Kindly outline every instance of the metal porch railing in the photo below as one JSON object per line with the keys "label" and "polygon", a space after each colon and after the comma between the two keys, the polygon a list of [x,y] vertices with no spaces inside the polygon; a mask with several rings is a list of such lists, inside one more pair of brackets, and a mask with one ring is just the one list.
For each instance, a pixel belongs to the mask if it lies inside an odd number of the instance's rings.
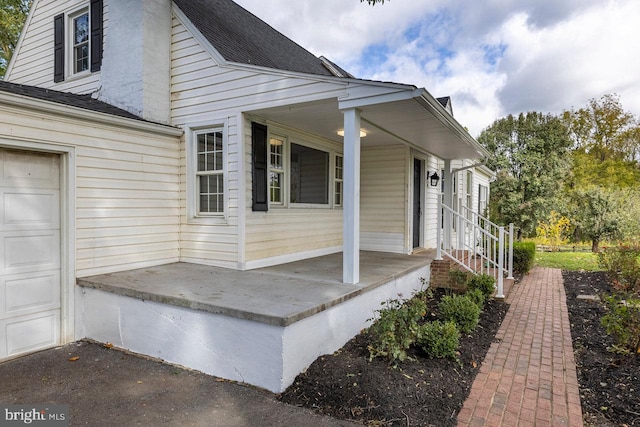
{"label": "metal porch railing", "polygon": [[514,225],[509,223],[508,229],[493,223],[486,218],[463,206],[459,213],[438,200],[438,242],[436,259],[442,259],[443,254],[467,270],[475,274],[484,273],[495,277],[497,287],[496,298],[504,298],[504,278],[513,279],[513,247]]}

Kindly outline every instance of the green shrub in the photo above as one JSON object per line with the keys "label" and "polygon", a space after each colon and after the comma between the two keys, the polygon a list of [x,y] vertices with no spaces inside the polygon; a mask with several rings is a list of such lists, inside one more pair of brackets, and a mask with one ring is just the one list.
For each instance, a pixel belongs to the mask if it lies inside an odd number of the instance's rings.
{"label": "green shrub", "polygon": [[480,290],[486,299],[487,298],[492,296],[495,290],[495,285],[496,281],[494,277],[490,275],[484,274],[480,274],[478,275],[474,275],[470,280],[468,284],[468,290]]}
{"label": "green shrub", "polygon": [[513,247],[513,269],[514,273],[519,274],[527,274],[533,265],[535,258],[535,242],[514,242]]}
{"label": "green shrub", "polygon": [[451,269],[449,272],[449,286],[454,289],[466,289],[469,281],[472,275],[472,273],[455,269]]}
{"label": "green shrub", "polygon": [[418,333],[417,344],[428,356],[435,358],[444,358],[449,357],[456,358],[459,345],[460,334],[456,325],[454,322],[442,322],[438,320],[421,325]]}
{"label": "green shrub", "polygon": [[640,246],[619,246],[604,248],[598,255],[598,264],[607,271],[610,278],[615,289],[622,292],[631,292],[640,295]]}
{"label": "green shrub", "polygon": [[472,299],[464,295],[447,295],[442,298],[439,304],[439,309],[441,318],[446,321],[452,321],[456,323],[460,331],[464,333],[469,333],[475,329],[479,321],[480,309]]}
{"label": "green shrub", "polygon": [[471,290],[468,290],[464,295],[471,299],[478,307],[482,310],[483,307],[486,299],[486,297],[480,289],[475,289]]}
{"label": "green shrub", "polygon": [[406,301],[394,299],[382,303],[383,308],[376,311],[379,316],[369,329],[372,341],[368,348],[371,360],[376,357],[385,357],[392,363],[405,360],[407,356],[406,350],[415,342],[419,327],[418,322],[426,313],[426,304],[421,298],[416,298]]}
{"label": "green shrub", "polygon": [[640,353],[640,298],[634,297],[629,297],[625,299],[621,294],[604,297],[609,312],[600,321],[605,328],[607,333],[615,338],[617,342],[610,350],[621,353]]}

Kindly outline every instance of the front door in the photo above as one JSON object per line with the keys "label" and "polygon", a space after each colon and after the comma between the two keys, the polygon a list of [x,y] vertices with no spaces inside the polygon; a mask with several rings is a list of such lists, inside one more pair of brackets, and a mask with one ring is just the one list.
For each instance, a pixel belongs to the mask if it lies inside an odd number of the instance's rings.
{"label": "front door", "polygon": [[419,247],[421,246],[420,241],[421,228],[422,206],[422,161],[414,157],[413,178],[413,248]]}

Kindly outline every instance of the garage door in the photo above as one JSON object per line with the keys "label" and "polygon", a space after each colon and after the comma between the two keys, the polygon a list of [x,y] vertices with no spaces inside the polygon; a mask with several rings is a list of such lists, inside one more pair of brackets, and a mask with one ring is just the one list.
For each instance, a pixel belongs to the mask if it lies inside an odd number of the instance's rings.
{"label": "garage door", "polygon": [[60,302],[61,298],[60,277],[60,200],[59,156],[47,154],[0,149],[0,345],[0,360],[56,345],[60,339]]}

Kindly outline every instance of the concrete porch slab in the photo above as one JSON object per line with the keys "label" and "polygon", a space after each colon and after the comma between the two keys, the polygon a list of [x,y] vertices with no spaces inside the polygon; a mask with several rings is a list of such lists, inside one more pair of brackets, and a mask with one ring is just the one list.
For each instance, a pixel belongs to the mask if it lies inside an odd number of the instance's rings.
{"label": "concrete porch slab", "polygon": [[413,256],[366,252],[361,255],[361,283],[357,286],[340,284],[342,257],[338,254],[250,271],[239,271],[181,263],[79,279],[76,289],[76,338],[89,338],[158,358],[220,377],[250,384],[278,393],[284,391],[317,357],[336,351],[368,325],[383,301],[403,295],[407,297],[422,287],[420,278],[429,279],[431,255],[425,254]]}
{"label": "concrete porch slab", "polygon": [[96,289],[124,296],[240,318],[278,326],[286,326],[334,306],[429,264],[435,255],[435,251],[427,251],[416,255],[408,255],[373,252],[361,252],[361,282],[356,285],[342,284],[342,254],[340,253],[249,271],[240,271],[188,263],[176,263],[77,279],[78,286]]}

